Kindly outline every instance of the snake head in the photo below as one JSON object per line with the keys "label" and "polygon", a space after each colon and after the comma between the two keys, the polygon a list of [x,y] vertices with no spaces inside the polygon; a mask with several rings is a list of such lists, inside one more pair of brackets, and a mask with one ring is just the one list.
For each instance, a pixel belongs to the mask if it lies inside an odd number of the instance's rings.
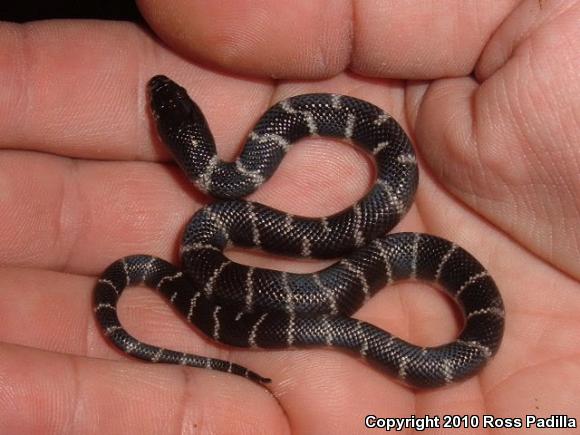
{"label": "snake head", "polygon": [[186,151],[183,145],[189,143],[188,139],[201,139],[206,138],[213,139],[205,118],[199,106],[190,98],[185,89],[164,75],[156,75],[149,80],[148,85],[149,102],[158,132],[162,140],[177,158],[178,163],[181,162],[181,154]]}
{"label": "snake head", "polygon": [[[150,79],[148,85],[148,89],[151,108],[156,121],[162,121],[162,124],[178,125],[186,121],[191,121],[192,117],[198,113],[201,114],[200,110],[190,98],[185,89],[167,77],[162,75],[157,75]],[[158,123],[158,129],[160,124]]]}

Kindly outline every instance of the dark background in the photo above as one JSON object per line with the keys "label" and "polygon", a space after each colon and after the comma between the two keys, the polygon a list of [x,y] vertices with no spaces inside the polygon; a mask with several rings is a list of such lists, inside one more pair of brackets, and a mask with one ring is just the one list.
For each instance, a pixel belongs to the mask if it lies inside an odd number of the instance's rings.
{"label": "dark background", "polygon": [[120,20],[134,21],[141,22],[142,20],[138,10],[133,0],[57,0],[53,1],[49,0],[0,0],[0,20],[4,21],[23,22],[37,20],[60,18],[86,18]]}

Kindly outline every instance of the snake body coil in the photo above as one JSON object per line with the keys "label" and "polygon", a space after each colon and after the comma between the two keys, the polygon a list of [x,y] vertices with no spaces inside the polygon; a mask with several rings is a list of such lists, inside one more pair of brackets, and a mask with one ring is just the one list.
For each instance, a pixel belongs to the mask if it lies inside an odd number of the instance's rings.
{"label": "snake body coil", "polygon": [[[213,339],[235,346],[269,348],[318,345],[335,346],[350,350],[411,386],[436,387],[474,375],[498,350],[504,330],[504,305],[493,279],[477,260],[456,244],[428,234],[406,233],[383,235],[396,225],[412,203],[418,179],[416,158],[408,137],[396,121],[373,104],[354,98],[335,94],[304,94],[277,103],[262,116],[249,136],[240,156],[233,162],[223,162],[217,157],[214,140],[202,113],[183,88],[162,75],[149,80],[151,105],[159,134],[189,179],[205,192],[222,199],[196,212],[186,227],[181,246],[181,269],[155,257],[143,255],[128,256],[109,265],[97,283],[94,299],[95,312],[106,336],[121,350],[147,361],[189,365],[231,372],[263,383],[269,380],[227,361],[172,351],[141,343],[123,329],[116,314],[117,301],[125,287],[142,283],[159,290],[191,322]],[[337,137],[359,145],[375,157],[378,178],[368,194],[354,206],[335,215],[316,219],[290,215],[257,203],[237,199],[252,192],[271,176],[293,143],[302,138],[316,135]],[[350,317],[365,301],[386,284],[410,278],[433,282],[445,289],[461,308],[466,322],[458,339],[446,345],[425,348],[413,345],[370,324]],[[229,244],[257,247],[286,255],[322,258],[343,257],[340,261],[316,273],[302,274],[275,271],[237,264],[222,254]]]}

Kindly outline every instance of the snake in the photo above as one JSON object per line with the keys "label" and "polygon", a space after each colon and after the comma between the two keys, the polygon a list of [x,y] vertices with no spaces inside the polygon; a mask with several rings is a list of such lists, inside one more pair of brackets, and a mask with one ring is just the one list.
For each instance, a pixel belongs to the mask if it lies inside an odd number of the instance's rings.
{"label": "snake", "polygon": [[[195,213],[185,226],[179,250],[180,266],[150,255],[131,255],[111,263],[97,281],[92,304],[103,336],[123,352],[144,361],[183,365],[232,373],[262,384],[272,380],[233,362],[163,348],[139,341],[125,330],[117,316],[117,304],[125,287],[143,285],[158,291],[186,320],[207,337],[226,345],[250,348],[301,348],[317,346],[337,348],[358,356],[372,366],[413,389],[438,387],[469,378],[479,372],[498,350],[503,337],[505,318],[504,304],[495,281],[480,262],[458,244],[433,235],[416,232],[389,233],[409,209],[418,185],[418,162],[408,134],[392,116],[371,103],[346,95],[320,93],[292,96],[273,105],[256,123],[234,162],[218,158],[215,141],[203,113],[184,88],[164,75],[156,75],[148,81],[147,90],[152,117],[158,136],[188,179],[200,190],[216,199]],[[360,148],[372,157],[376,168],[375,182],[356,204],[330,216],[318,218],[296,216],[244,198],[271,177],[286,154],[299,139],[318,136],[334,138]],[[373,295],[387,285],[406,280],[420,280],[444,292],[460,308],[464,325],[455,341],[432,347],[414,345],[374,325],[351,316]],[[318,272],[302,274],[267,269],[233,262],[223,252],[232,245],[259,249],[288,256],[335,259],[334,263]]]}

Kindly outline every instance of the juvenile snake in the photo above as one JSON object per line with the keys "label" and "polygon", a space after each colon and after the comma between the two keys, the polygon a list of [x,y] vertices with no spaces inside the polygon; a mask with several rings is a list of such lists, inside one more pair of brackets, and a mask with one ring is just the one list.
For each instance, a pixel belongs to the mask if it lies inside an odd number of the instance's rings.
{"label": "juvenile snake", "polygon": [[[356,98],[333,94],[309,94],[292,97],[275,104],[261,117],[249,135],[241,153],[234,162],[224,162],[217,157],[214,140],[202,112],[179,85],[164,76],[154,76],[148,86],[151,108],[159,135],[189,179],[202,191],[220,199],[195,213],[185,228],[180,250],[181,267],[148,255],[129,256],[114,262],[102,273],[94,293],[94,311],[106,337],[124,352],[147,361],[188,365],[230,372],[262,383],[270,380],[231,362],[156,347],[138,341],[122,327],[115,308],[124,288],[142,283],[161,292],[184,317],[208,336],[223,343],[243,347],[274,348],[317,346],[333,346],[347,349],[409,385],[417,387],[437,387],[475,375],[498,350],[504,331],[503,301],[491,276],[474,257],[453,242],[423,233],[398,233],[387,235],[410,207],[418,182],[417,162],[410,141],[400,125],[380,108]],[[375,158],[378,178],[366,196],[353,206],[337,214],[321,218],[305,218],[284,213],[261,204],[238,199],[254,191],[272,175],[291,146],[302,137],[332,136],[360,146]],[[418,347],[368,323],[349,317],[372,295],[387,284],[406,279],[429,281],[444,289],[459,306],[466,322],[457,340],[435,347]],[[331,266],[312,274],[281,272],[237,264],[222,254],[230,244],[251,246],[286,255],[322,258],[342,258]]]}

